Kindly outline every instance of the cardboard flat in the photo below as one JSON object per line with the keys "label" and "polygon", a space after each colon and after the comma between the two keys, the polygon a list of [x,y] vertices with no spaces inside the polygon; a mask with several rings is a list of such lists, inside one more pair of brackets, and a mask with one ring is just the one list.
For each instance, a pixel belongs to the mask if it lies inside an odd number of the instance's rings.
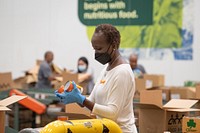
{"label": "cardboard flat", "polygon": [[4,106],[1,106],[0,104],[0,111],[9,111],[10,109]]}
{"label": "cardboard flat", "polygon": [[168,103],[163,106],[163,108],[173,108],[177,109],[175,108],[184,109],[188,109],[192,107],[192,106],[198,102],[198,100],[194,100],[182,99],[171,99]]}
{"label": "cardboard flat", "polygon": [[200,109],[192,108],[183,108],[181,109],[167,109],[167,111],[171,111],[182,112],[193,112],[200,111]]}
{"label": "cardboard flat", "polygon": [[23,99],[27,97],[28,96],[22,96],[14,95],[12,96],[11,96],[7,98],[0,101],[0,106],[7,106],[12,104]]}
{"label": "cardboard flat", "polygon": [[36,63],[37,64],[28,70],[24,72],[28,73],[26,74],[37,74],[39,70],[39,68],[40,66]]}
{"label": "cardboard flat", "polygon": [[52,69],[53,73],[59,74],[62,74],[63,72],[63,70],[57,66],[57,65],[53,63],[52,65],[53,71]]}
{"label": "cardboard flat", "polygon": [[23,99],[27,97],[28,96],[20,96],[14,95],[12,96],[11,96],[7,98],[0,101],[0,133],[4,133],[5,131],[5,111],[9,111],[10,109],[5,106],[7,106],[12,104]]}

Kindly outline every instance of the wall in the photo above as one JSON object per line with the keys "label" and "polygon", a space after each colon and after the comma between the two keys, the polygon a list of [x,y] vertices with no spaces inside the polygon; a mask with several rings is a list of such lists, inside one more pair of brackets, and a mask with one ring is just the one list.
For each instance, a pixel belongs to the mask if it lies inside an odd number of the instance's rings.
{"label": "wall", "polygon": [[[55,56],[54,62],[62,68],[72,69],[76,69],[77,59],[81,56],[85,56],[88,58],[91,65],[95,70],[95,76],[96,78],[103,66],[94,60],[94,52],[87,37],[85,26],[81,24],[78,18],[77,5],[78,5],[77,0],[57,0],[59,1],[51,0],[0,0],[0,72],[12,71],[14,78],[24,75],[24,71],[34,66],[36,59],[43,59],[43,55],[46,50],[51,50],[54,52]],[[184,80],[200,80],[200,71],[198,70],[200,67],[200,49],[199,45],[200,41],[200,26],[199,28],[200,19],[198,16],[198,8],[200,5],[200,1],[195,0],[194,17],[195,18],[194,25],[194,41],[193,48],[194,57],[192,61],[184,61],[164,60],[160,61],[152,60],[140,60],[139,63],[143,64],[147,70],[148,73],[166,74],[166,85],[183,85]]]}

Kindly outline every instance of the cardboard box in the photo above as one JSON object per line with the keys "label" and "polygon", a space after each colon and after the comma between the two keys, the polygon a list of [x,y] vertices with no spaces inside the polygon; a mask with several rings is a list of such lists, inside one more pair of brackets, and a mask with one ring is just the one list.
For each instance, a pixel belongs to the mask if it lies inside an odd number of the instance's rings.
{"label": "cardboard box", "polygon": [[38,77],[36,76],[38,76],[38,72],[40,67],[39,61],[37,60],[35,65],[31,68],[29,70],[25,71],[25,75],[26,83],[28,84],[32,83],[36,83],[38,81]]}
{"label": "cardboard box", "polygon": [[175,133],[183,131],[182,130],[182,120],[183,116],[189,115],[191,112],[200,111],[200,109],[190,108],[192,107],[199,101],[197,100],[193,100],[177,99],[173,99],[163,105],[162,102],[162,91],[160,90],[155,90],[153,91],[148,91],[148,93],[141,93],[140,98],[140,103],[134,103],[134,106],[140,108],[139,115],[139,129],[140,133],[146,133],[150,132],[155,133],[161,133],[165,131],[170,131],[171,133]]}
{"label": "cardboard box", "polygon": [[60,76],[63,72],[63,70],[57,66],[57,65],[53,63],[52,65],[52,69],[53,73],[58,74],[60,74]]}
{"label": "cardboard box", "polygon": [[158,87],[158,89],[162,90],[162,97],[163,103],[165,103],[169,101],[170,99],[170,87],[166,86],[162,86],[164,87]]}
{"label": "cardboard box", "polygon": [[79,105],[75,103],[70,103],[72,104],[67,104],[65,107],[65,112],[68,113],[72,113],[83,114],[89,116],[90,116],[91,111],[85,108],[80,107]]}
{"label": "cardboard box", "polygon": [[144,79],[145,78],[135,78],[135,90],[134,99],[135,101],[139,101],[140,97],[140,91],[145,90],[151,88],[152,88],[152,81]]}
{"label": "cardboard box", "polygon": [[83,95],[87,95],[88,93],[88,85],[89,81],[84,81],[80,83],[77,84],[80,85],[83,89],[82,95],[83,93]]}
{"label": "cardboard box", "polygon": [[196,87],[196,96],[194,96],[198,99],[200,99],[200,84],[197,84]]}
{"label": "cardboard box", "polygon": [[12,96],[11,96],[7,98],[0,101],[0,133],[4,133],[5,131],[5,113],[6,111],[10,111],[9,107],[8,109],[7,106],[12,104],[23,99],[27,97],[28,96],[20,96],[14,95]]}
{"label": "cardboard box", "polygon": [[80,107],[79,105],[75,103],[70,103],[72,104],[67,104],[65,107],[65,111],[66,113],[70,113],[77,114],[76,116],[75,114],[73,118],[68,118],[71,119],[79,119],[81,115],[82,116],[83,115],[89,117],[91,116],[91,111],[85,108]]}
{"label": "cardboard box", "polygon": [[78,83],[78,74],[76,73],[70,73],[64,72],[63,74],[62,72],[63,82],[64,83],[65,83],[70,80],[76,82],[74,83]]}
{"label": "cardboard box", "polygon": [[194,117],[184,116],[182,122],[182,133],[200,133],[200,117]]}
{"label": "cardboard box", "polygon": [[13,80],[13,88],[17,89],[28,88],[28,86],[26,82],[26,77],[19,77]]}
{"label": "cardboard box", "polygon": [[152,87],[166,86],[165,85],[165,79],[164,75],[149,74],[148,74],[144,74],[144,79],[147,80],[151,80],[152,82]]}
{"label": "cardboard box", "polygon": [[139,108],[135,108],[134,106],[134,110],[135,124],[138,129],[139,127]]}
{"label": "cardboard box", "polygon": [[198,84],[200,84],[200,81],[186,80],[188,81],[184,81],[184,86],[187,87],[194,87]]}
{"label": "cardboard box", "polygon": [[[147,95],[153,95],[154,97],[153,93],[160,92],[158,94],[160,95],[156,97],[163,100],[160,100],[163,102],[161,104],[167,103],[170,99],[170,89],[169,88],[171,87],[154,87],[156,88],[152,88],[147,90],[141,91],[142,95],[141,99],[145,99],[143,98]],[[152,97],[151,99],[156,99]],[[157,102],[157,99],[156,100]]]}
{"label": "cardboard box", "polygon": [[62,85],[64,85],[67,81],[71,80],[69,81],[75,81],[75,83],[78,83],[78,74],[76,73],[63,72],[61,76],[61,77],[58,78],[57,76],[57,80],[52,82],[53,86],[53,88],[57,89]]}
{"label": "cardboard box", "polygon": [[0,91],[10,89],[12,86],[13,85],[12,76],[11,72],[6,72],[4,73],[0,73],[0,80],[1,78],[0,83]]}
{"label": "cardboard box", "polygon": [[171,87],[170,90],[170,98],[173,99],[192,99],[196,98],[196,93],[195,95],[196,91],[196,88],[192,87]]}
{"label": "cardboard box", "polygon": [[157,107],[162,107],[163,106],[162,99],[162,91],[160,90],[143,90],[142,92],[141,90],[140,97],[140,103],[145,103],[150,104],[148,103],[153,104],[159,106]]}
{"label": "cardboard box", "polygon": [[142,78],[135,78],[135,87],[136,91],[140,92],[141,90],[145,90],[146,88],[146,80]]}

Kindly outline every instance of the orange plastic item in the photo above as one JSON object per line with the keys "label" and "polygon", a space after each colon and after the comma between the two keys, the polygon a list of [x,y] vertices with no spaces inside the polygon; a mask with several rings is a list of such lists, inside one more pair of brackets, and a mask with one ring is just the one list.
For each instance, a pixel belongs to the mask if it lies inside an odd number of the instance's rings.
{"label": "orange plastic item", "polygon": [[59,90],[58,88],[58,93],[60,93],[64,92],[64,85],[63,85],[61,86],[60,86]]}
{"label": "orange plastic item", "polygon": [[68,116],[59,116],[58,115],[57,120],[66,121],[68,120]]}
{"label": "orange plastic item", "polygon": [[[69,92],[73,90],[73,85],[71,81],[67,81],[65,85],[66,86],[62,85],[58,90],[58,92],[61,93],[65,91],[65,89],[68,93]],[[83,88],[81,86],[77,85],[76,84],[77,87],[80,91],[81,93],[83,90]]]}
{"label": "orange plastic item", "polygon": [[28,96],[22,92],[18,90],[14,89],[12,89],[9,94],[10,96],[13,95],[27,96],[28,97],[18,102],[20,103],[20,104],[24,106],[37,113],[38,114],[43,114],[46,110],[46,105],[29,96]]}

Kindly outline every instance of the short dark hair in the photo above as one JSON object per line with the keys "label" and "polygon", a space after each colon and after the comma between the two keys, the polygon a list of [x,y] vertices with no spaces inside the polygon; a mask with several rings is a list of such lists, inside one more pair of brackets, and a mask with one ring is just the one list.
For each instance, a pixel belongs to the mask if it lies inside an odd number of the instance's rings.
{"label": "short dark hair", "polygon": [[[79,58],[78,61],[83,61],[86,65],[87,70],[88,68],[89,63],[86,57],[83,56]],[[78,73],[82,73],[83,72],[78,69]]]}
{"label": "short dark hair", "polygon": [[109,24],[101,24],[97,26],[95,30],[95,34],[96,33],[102,32],[105,36],[108,43],[112,45],[112,44],[116,44],[117,46],[117,48],[119,48],[120,42],[120,37],[121,37],[119,32],[113,25]]}
{"label": "short dark hair", "polygon": [[88,58],[81,56],[83,57],[81,57],[77,60],[80,61],[80,60],[84,62],[84,64],[85,62],[88,67],[89,63],[87,59]]}
{"label": "short dark hair", "polygon": [[51,51],[46,51],[44,55],[44,59],[45,58],[49,55],[47,54],[53,54],[53,52]]}

